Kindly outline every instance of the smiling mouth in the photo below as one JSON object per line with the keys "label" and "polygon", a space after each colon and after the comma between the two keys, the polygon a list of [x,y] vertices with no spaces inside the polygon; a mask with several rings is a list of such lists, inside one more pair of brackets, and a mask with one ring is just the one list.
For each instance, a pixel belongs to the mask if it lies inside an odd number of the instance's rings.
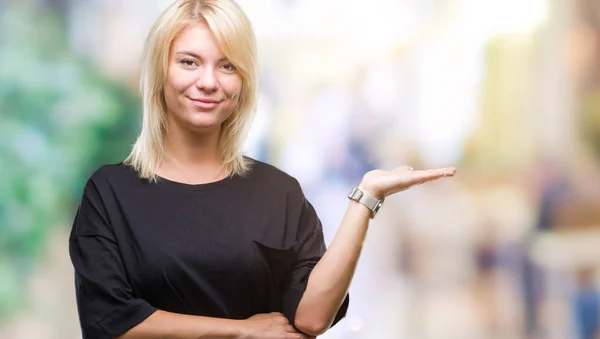
{"label": "smiling mouth", "polygon": [[196,98],[189,98],[193,105],[196,107],[203,109],[211,109],[217,106],[220,102],[220,101],[212,99],[202,98],[194,99]]}
{"label": "smiling mouth", "polygon": [[207,103],[217,103],[220,101],[218,100],[217,100],[209,98],[189,98],[190,100],[202,102]]}

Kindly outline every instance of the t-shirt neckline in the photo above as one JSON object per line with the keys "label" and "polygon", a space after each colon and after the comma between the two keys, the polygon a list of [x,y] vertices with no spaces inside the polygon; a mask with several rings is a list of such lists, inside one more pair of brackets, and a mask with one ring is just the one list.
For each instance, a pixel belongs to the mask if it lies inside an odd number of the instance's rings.
{"label": "t-shirt neckline", "polygon": [[168,179],[161,176],[157,175],[157,183],[162,186],[175,189],[192,190],[196,191],[211,190],[226,186],[235,180],[238,176],[234,174],[226,177],[213,182],[197,184],[193,184],[185,183]]}

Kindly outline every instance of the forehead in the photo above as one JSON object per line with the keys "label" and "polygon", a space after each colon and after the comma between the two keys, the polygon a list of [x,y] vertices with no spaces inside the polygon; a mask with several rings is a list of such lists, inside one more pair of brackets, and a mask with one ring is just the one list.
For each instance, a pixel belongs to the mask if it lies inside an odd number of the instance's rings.
{"label": "forehead", "polygon": [[171,54],[190,52],[204,58],[214,58],[219,59],[223,57],[220,47],[214,38],[210,30],[205,24],[198,23],[189,26],[180,33],[175,39],[172,44],[171,49]]}

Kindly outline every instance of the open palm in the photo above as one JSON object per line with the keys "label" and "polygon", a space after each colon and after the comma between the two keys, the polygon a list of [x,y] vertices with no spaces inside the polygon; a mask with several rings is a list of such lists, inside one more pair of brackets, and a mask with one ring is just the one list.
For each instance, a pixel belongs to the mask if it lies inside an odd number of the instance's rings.
{"label": "open palm", "polygon": [[456,168],[452,167],[424,170],[413,170],[413,168],[408,166],[403,166],[390,170],[383,170],[379,169],[371,171],[365,174],[361,184],[362,188],[378,199],[384,198],[388,196],[407,189],[415,185],[431,181],[444,177],[454,176]]}

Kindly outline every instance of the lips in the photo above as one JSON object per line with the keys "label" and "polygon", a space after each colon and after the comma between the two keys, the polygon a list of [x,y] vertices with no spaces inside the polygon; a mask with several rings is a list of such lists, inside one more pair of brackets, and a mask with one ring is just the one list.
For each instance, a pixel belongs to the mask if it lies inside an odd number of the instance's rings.
{"label": "lips", "polygon": [[189,98],[193,105],[198,108],[203,109],[211,109],[217,106],[220,102],[221,101],[209,98]]}
{"label": "lips", "polygon": [[190,98],[190,100],[205,103],[217,103],[220,101],[212,99],[208,98]]}

